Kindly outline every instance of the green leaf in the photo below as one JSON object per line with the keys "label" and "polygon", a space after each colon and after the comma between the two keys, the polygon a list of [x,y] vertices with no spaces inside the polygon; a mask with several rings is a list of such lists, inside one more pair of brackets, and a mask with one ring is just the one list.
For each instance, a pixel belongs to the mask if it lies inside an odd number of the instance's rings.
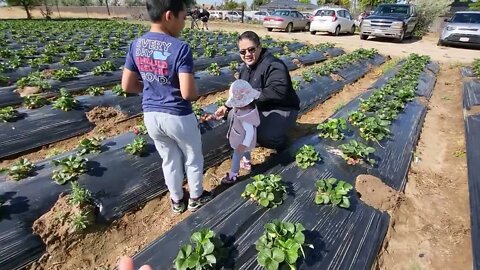
{"label": "green leaf", "polygon": [[212,265],[212,264],[216,264],[217,261],[214,255],[207,255],[206,258],[207,262]]}
{"label": "green leaf", "polygon": [[215,247],[214,244],[209,241],[207,242],[203,245],[204,250],[203,255],[211,254],[214,250]]}
{"label": "green leaf", "polygon": [[278,248],[274,248],[272,251],[273,255],[273,260],[279,263],[283,262],[285,260],[285,256],[283,251],[282,250]]}

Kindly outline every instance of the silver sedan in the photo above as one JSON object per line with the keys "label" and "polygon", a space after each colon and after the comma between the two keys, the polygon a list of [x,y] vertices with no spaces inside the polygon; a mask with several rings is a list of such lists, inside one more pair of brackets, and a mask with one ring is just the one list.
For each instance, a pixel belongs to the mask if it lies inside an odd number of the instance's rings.
{"label": "silver sedan", "polygon": [[284,30],[288,32],[295,30],[301,30],[308,31],[310,27],[310,23],[309,19],[299,12],[294,10],[277,10],[264,18],[263,26],[269,31],[271,31],[274,29],[279,29]]}

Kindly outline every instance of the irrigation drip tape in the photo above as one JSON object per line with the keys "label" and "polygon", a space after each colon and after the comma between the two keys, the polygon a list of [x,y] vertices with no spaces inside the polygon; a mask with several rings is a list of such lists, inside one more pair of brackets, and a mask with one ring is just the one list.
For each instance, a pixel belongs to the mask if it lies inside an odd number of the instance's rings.
{"label": "irrigation drip tape", "polygon": [[[99,208],[99,221],[110,221],[121,216],[126,212],[164,193],[167,189],[164,182],[161,166],[162,162],[155,150],[152,141],[148,138],[148,153],[142,157],[131,156],[124,151],[124,147],[133,140],[134,136],[131,132],[104,141],[104,150],[101,154],[87,156],[89,171],[79,177],[79,183],[93,193]],[[25,228],[30,228],[32,223],[51,208],[61,192],[68,191],[69,185],[57,185],[51,180],[52,168],[50,160],[46,160],[37,164],[37,169],[32,177],[17,182],[8,180],[0,175],[0,196],[12,195],[7,199],[5,212],[2,205],[2,213],[8,218],[9,222],[0,221],[0,263],[10,269],[18,269],[39,257],[44,249],[44,245],[38,237],[32,237],[31,228],[13,238],[7,238],[17,228],[11,227],[10,221],[17,223]],[[371,264],[382,241],[364,241],[363,237],[370,239],[382,239],[388,225],[388,216],[358,202],[354,203],[353,209],[364,209],[356,212],[325,208],[324,221],[336,218],[352,227],[362,224],[363,228],[358,227],[359,232],[351,235],[352,241],[365,243],[354,250],[334,239],[328,243],[328,247],[333,249],[346,250],[345,256],[353,256],[359,252],[362,254],[362,259],[352,263],[356,265]],[[228,141],[225,136],[228,128],[226,121],[212,121],[200,125],[206,169],[226,159],[231,151]],[[203,108],[205,112],[213,113],[216,108],[215,104]],[[324,222],[315,220],[317,226],[327,226]],[[320,255],[324,257],[332,257],[335,253],[328,252],[326,248],[327,255]],[[292,198],[290,202],[293,206],[300,202]],[[21,241],[26,245],[18,246],[13,244]],[[345,263],[340,261],[333,264],[338,264],[340,268]],[[317,269],[319,263],[315,263],[311,269]],[[312,181],[308,176],[302,181]],[[302,216],[308,217],[312,216],[306,212]],[[67,157],[72,152],[61,154]],[[349,234],[352,230],[345,229]],[[299,197],[302,201],[307,198]],[[249,216],[244,214],[244,218]]]}
{"label": "irrigation drip tape", "polygon": [[263,232],[265,224],[275,219],[283,221],[302,223],[306,229],[305,234],[305,243],[314,245],[313,249],[305,248],[306,258],[298,262],[299,269],[371,269],[387,231],[389,223],[389,216],[361,202],[355,191],[351,192],[349,210],[331,206],[319,206],[314,203],[316,190],[315,180],[332,177],[354,184],[356,173],[338,165],[344,161],[337,158],[327,158],[329,154],[321,145],[316,145],[316,149],[323,158],[323,161],[306,170],[298,169],[291,155],[298,148],[292,147],[278,156],[275,161],[277,165],[264,173],[280,175],[288,188],[283,204],[275,208],[263,208],[256,204],[241,197],[249,180],[240,182],[217,196],[213,200],[160,237],[133,258],[137,265],[149,264],[158,269],[172,269],[173,262],[181,245],[188,242],[192,233],[202,228],[209,228],[226,241],[227,247],[231,248],[228,261],[225,265],[225,269],[259,269],[255,244]]}
{"label": "irrigation drip tape", "polygon": [[0,158],[3,158],[65,139],[86,133],[93,129],[94,125],[90,123],[86,117],[85,113],[82,109],[65,112],[44,107],[37,110],[25,110],[19,111],[20,117],[24,117],[22,121],[12,122],[0,123]]}
{"label": "irrigation drip tape", "polygon": [[471,107],[480,105],[480,80],[478,79],[475,79],[471,80],[464,80],[463,85],[464,90],[463,99],[464,106],[466,109],[470,109]]}
{"label": "irrigation drip tape", "polygon": [[480,269],[480,170],[480,115],[465,116],[466,150],[468,173],[468,181],[470,204],[471,233],[472,243],[473,267],[474,270]]}

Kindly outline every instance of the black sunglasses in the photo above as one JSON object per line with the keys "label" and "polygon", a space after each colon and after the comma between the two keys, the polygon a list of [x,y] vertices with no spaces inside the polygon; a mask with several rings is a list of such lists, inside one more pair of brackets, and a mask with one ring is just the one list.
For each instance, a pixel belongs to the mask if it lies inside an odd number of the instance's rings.
{"label": "black sunglasses", "polygon": [[247,51],[252,54],[255,53],[257,48],[255,47],[250,47],[245,50],[241,50],[239,51],[240,55],[245,55]]}

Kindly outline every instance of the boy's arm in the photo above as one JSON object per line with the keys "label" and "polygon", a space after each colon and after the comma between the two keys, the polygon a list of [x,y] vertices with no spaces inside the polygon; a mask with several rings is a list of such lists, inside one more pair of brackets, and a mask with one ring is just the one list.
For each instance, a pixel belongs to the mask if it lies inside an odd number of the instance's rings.
{"label": "boy's arm", "polygon": [[140,81],[139,71],[134,59],[134,45],[136,41],[135,41],[130,44],[130,47],[127,54],[125,63],[122,75],[122,79],[121,84],[123,90],[128,93],[141,93],[143,90],[143,82]]}
{"label": "boy's arm", "polygon": [[178,69],[178,72],[180,91],[183,99],[191,101],[196,100],[198,95],[197,90],[196,84],[193,73],[193,58],[192,53],[190,47],[185,43],[180,49],[180,51],[177,65]]}
{"label": "boy's arm", "polygon": [[197,99],[197,91],[194,76],[192,73],[179,73],[179,78],[180,88],[181,94],[183,99],[187,100],[192,101]]}
{"label": "boy's arm", "polygon": [[123,69],[122,80],[121,84],[123,90],[128,93],[141,93],[143,90],[143,83],[138,79],[140,79],[138,73],[134,71],[132,71],[126,68]]}

